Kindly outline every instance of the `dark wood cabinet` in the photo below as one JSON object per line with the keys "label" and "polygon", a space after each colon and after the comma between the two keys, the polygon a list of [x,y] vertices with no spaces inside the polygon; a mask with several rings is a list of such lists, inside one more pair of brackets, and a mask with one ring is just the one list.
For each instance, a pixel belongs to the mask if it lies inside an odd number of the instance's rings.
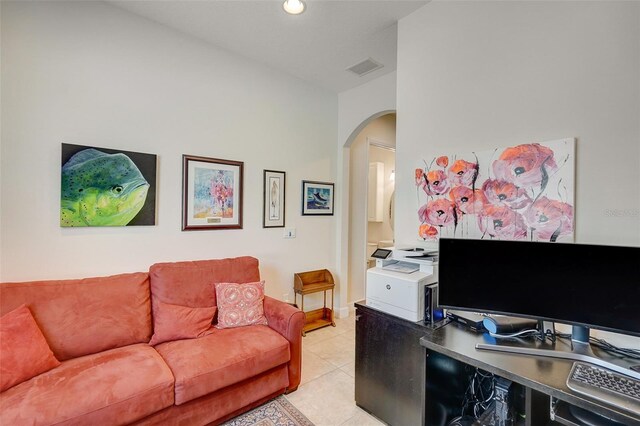
{"label": "dark wood cabinet", "polygon": [[361,304],[356,304],[356,352],[355,375],[355,399],[357,405],[388,424],[396,426],[409,426],[425,424],[423,411],[425,396],[425,349],[420,344],[420,338],[425,335],[424,328],[417,324],[380,312]]}

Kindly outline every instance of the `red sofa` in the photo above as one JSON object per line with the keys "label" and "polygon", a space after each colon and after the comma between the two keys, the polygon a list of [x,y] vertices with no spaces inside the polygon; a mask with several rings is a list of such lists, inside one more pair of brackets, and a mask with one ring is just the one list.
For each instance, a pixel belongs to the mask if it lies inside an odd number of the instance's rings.
{"label": "red sofa", "polygon": [[0,316],[24,304],[29,308],[55,356],[62,364],[0,393],[0,424],[13,425],[164,424],[184,424],[193,425],[223,422],[280,394],[295,390],[300,383],[301,355],[301,333],[305,314],[288,304],[265,296],[264,310],[269,324],[223,329],[211,328],[204,337],[163,342],[153,347],[148,344],[153,333],[153,318],[162,303],[198,308],[216,306],[214,282],[254,282],[260,279],[257,259],[250,257],[228,259],[154,264],[148,273],[135,273],[77,280],[44,281],[0,284]]}

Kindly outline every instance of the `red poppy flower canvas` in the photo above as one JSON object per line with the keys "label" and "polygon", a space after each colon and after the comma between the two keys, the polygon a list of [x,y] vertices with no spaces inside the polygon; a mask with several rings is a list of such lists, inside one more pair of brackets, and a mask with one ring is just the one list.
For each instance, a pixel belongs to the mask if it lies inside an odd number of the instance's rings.
{"label": "red poppy flower canvas", "polygon": [[574,229],[574,138],[569,138],[548,142],[533,142],[459,155],[442,155],[431,157],[415,170],[415,182],[418,202],[417,229],[419,238],[423,240],[435,240],[441,236],[451,237],[541,241],[573,241]]}

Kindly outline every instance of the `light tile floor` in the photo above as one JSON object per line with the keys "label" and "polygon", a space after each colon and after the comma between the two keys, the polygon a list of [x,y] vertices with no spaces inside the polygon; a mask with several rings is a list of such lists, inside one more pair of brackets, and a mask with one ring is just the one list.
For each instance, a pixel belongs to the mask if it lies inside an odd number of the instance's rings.
{"label": "light tile floor", "polygon": [[336,327],[326,327],[308,332],[303,339],[302,372],[301,384],[298,390],[286,396],[290,402],[317,426],[379,426],[384,424],[355,405],[354,390],[355,362],[355,317],[353,313],[348,317],[336,320]]}

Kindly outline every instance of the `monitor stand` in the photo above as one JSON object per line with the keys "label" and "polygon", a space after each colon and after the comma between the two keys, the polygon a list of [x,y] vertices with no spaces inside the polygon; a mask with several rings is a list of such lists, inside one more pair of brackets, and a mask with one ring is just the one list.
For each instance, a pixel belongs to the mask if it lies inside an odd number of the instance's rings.
{"label": "monitor stand", "polygon": [[576,361],[580,361],[597,365],[602,367],[640,380],[640,373],[604,360],[594,354],[589,343],[589,328],[580,326],[572,326],[572,351],[568,352],[549,349],[532,348],[508,346],[504,346],[492,344],[476,344],[476,350],[483,350],[503,352],[516,354],[558,358]]}

